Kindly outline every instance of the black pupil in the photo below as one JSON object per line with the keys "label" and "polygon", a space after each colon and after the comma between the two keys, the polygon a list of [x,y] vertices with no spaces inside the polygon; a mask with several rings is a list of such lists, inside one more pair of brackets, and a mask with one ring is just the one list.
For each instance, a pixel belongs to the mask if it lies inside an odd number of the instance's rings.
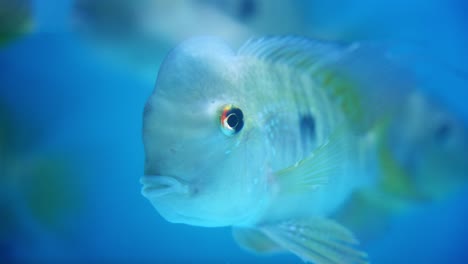
{"label": "black pupil", "polygon": [[242,129],[243,125],[243,115],[242,111],[238,108],[234,108],[228,113],[227,120],[227,125],[231,128],[237,133],[238,132]]}
{"label": "black pupil", "polygon": [[229,115],[227,121],[228,125],[232,128],[235,128],[238,124],[238,119],[237,115],[233,113],[234,114]]}

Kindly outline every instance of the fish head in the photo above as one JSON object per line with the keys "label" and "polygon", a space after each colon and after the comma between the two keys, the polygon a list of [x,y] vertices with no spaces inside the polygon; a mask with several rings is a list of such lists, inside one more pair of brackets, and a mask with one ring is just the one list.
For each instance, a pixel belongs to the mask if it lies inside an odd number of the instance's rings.
{"label": "fish head", "polygon": [[237,86],[242,84],[242,74],[234,52],[223,43],[213,38],[196,38],[185,42],[170,52],[160,69],[154,92],[147,101],[144,112],[143,139],[145,150],[145,174],[141,180],[143,186],[142,193],[165,219],[171,222],[202,226],[226,226],[243,221],[248,218],[265,203],[266,181],[267,173],[263,165],[266,161],[264,146],[250,114],[254,110]]}

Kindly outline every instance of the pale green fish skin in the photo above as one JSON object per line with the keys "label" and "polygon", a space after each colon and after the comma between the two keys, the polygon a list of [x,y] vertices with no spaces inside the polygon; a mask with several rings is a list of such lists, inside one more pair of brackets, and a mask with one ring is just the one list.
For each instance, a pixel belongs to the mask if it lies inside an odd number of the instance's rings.
{"label": "pale green fish skin", "polygon": [[[380,190],[389,171],[402,171],[415,175],[416,183],[422,172],[430,169],[430,165],[414,165],[410,160],[421,143],[433,142],[434,148],[415,155],[437,157],[440,147],[425,123],[415,127],[414,122],[423,118],[434,124],[434,111],[445,122],[445,115],[423,99],[412,80],[396,69],[386,66],[386,58],[370,59],[375,55],[361,44],[340,45],[289,37],[252,40],[235,52],[219,40],[212,38],[198,38],[186,41],[174,49],[167,57],[160,70],[155,89],[145,108],[143,134],[146,157],[142,192],[164,218],[171,222],[210,227],[221,226],[232,226],[257,232],[234,232],[237,241],[243,246],[256,252],[275,251],[280,248],[293,252],[304,260],[316,263],[367,263],[366,254],[352,248],[356,241],[352,233],[329,218],[337,213],[357,190]],[[220,129],[220,115],[223,107],[230,104],[237,106],[244,114],[244,126],[239,133],[227,137]],[[448,136],[449,145],[466,144],[466,132],[459,132]],[[446,146],[447,153],[462,154]],[[313,119],[301,125],[306,116]],[[458,122],[454,121],[448,126],[457,127]],[[396,143],[394,148],[387,147],[391,143]]]}

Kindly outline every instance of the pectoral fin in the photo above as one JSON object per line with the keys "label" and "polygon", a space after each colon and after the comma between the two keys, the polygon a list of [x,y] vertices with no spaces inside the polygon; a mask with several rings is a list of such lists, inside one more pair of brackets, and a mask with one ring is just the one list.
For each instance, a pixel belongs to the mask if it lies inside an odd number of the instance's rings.
{"label": "pectoral fin", "polygon": [[260,231],[255,229],[250,228],[246,228],[234,227],[232,231],[234,238],[239,245],[243,248],[247,250],[251,251],[255,253],[272,253],[282,251],[284,250],[277,244],[270,239],[270,238]]}
{"label": "pectoral fin", "polygon": [[280,191],[286,193],[295,193],[305,191],[309,191],[317,187],[325,185],[333,178],[346,173],[347,167],[349,165],[350,151],[352,144],[352,137],[346,134],[344,128],[340,128],[323,144],[313,151],[309,156],[292,166],[279,171],[275,173],[275,177],[279,186]]}
{"label": "pectoral fin", "polygon": [[292,220],[273,224],[269,224],[258,227],[263,234],[282,247],[292,252],[305,261],[317,264],[355,264],[368,263],[367,254],[355,248],[358,244],[358,242],[350,231],[336,222],[331,220],[320,218],[310,218],[306,219]]}

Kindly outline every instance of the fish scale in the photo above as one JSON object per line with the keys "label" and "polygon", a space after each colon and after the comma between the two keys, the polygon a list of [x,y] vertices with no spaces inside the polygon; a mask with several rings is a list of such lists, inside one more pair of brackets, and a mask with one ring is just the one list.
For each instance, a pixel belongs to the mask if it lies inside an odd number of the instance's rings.
{"label": "fish scale", "polygon": [[[301,74],[282,65],[268,63],[251,57],[246,57],[251,68],[243,86],[247,94],[252,93],[251,97],[258,101],[258,105],[255,109],[262,118],[259,121],[266,135],[266,144],[270,146],[274,165],[273,170],[280,170],[297,162],[309,155],[315,147],[321,145],[330,134],[333,129],[334,124],[338,124],[339,114],[333,106],[331,102],[310,75]],[[301,118],[305,116],[312,116],[315,121],[315,135],[308,135],[304,137],[301,130]],[[260,96],[249,88],[256,85],[264,88]],[[329,111],[319,111],[319,109],[326,109]],[[258,75],[266,77],[258,79]]]}

